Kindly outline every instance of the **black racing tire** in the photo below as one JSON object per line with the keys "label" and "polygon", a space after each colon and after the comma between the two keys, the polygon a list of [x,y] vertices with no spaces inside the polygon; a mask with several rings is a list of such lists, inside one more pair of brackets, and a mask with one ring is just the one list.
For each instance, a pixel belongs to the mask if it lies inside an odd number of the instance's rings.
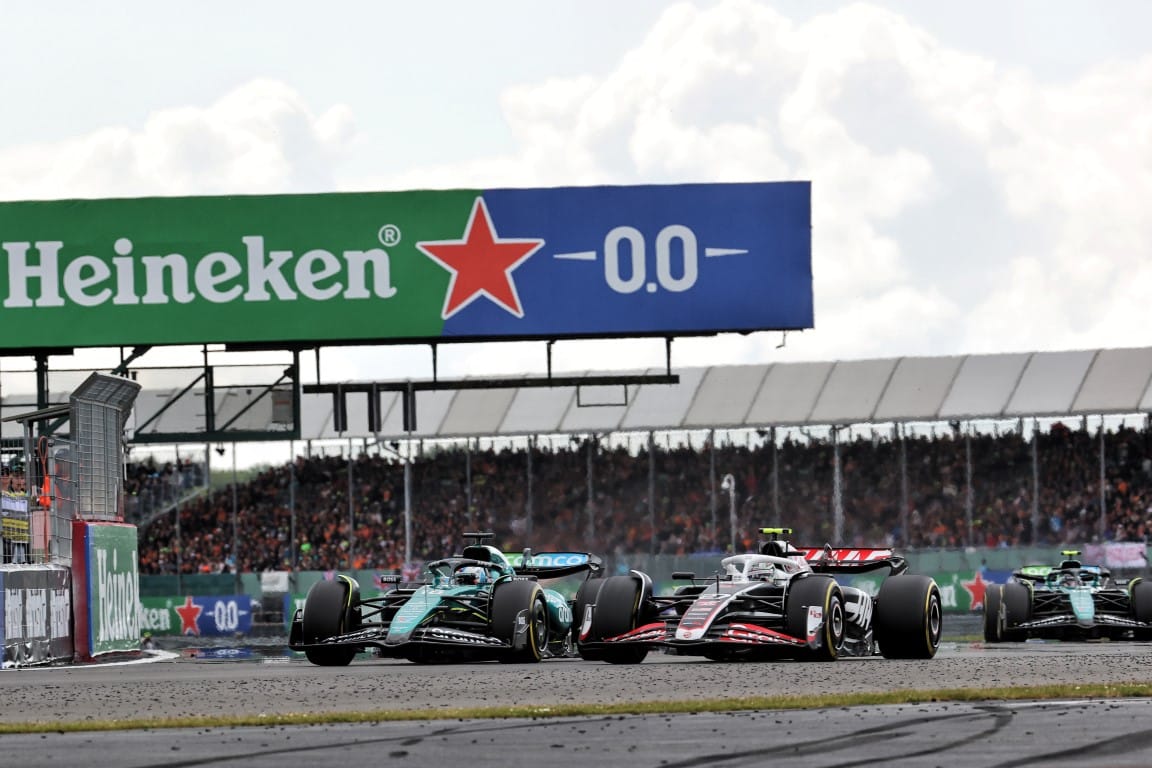
{"label": "black racing tire", "polygon": [[[619,575],[605,579],[598,592],[592,615],[588,640],[599,641],[626,633],[638,626],[644,589],[641,580],[631,575]],[[604,661],[614,664],[636,664],[644,660],[648,653],[648,646],[637,644],[599,648],[595,654]],[[582,658],[589,658],[585,652],[581,651]]]}
{"label": "black racing tire", "polygon": [[810,606],[821,606],[824,619],[820,647],[806,650],[802,657],[820,661],[834,661],[839,657],[845,641],[846,621],[841,588],[831,576],[812,575],[793,580],[788,588],[785,603],[786,625],[785,630],[788,635],[799,638],[807,638],[807,625]]}
{"label": "black racing tire", "polygon": [[934,579],[927,576],[903,574],[889,577],[882,583],[876,598],[875,613],[875,634],[882,655],[889,659],[931,659],[937,654],[942,634],[942,601],[940,591]]}
{"label": "black racing tire", "polygon": [[512,580],[496,584],[493,592],[490,615],[492,636],[511,644],[514,640],[521,612],[526,611],[528,643],[522,648],[513,650],[499,659],[505,663],[536,663],[542,659],[547,645],[549,629],[545,596],[538,582],[525,580]]}
{"label": "black racing tire", "polygon": [[[302,618],[301,639],[304,644],[314,643],[354,630],[356,591],[347,579],[338,578],[316,582],[310,589],[305,599]],[[348,666],[358,651],[357,647],[349,645],[326,646],[305,648],[305,656],[313,664],[319,666]]]}
{"label": "black racing tire", "polygon": [[593,650],[581,644],[580,638],[583,627],[584,618],[588,606],[594,606],[600,590],[605,580],[604,578],[588,578],[579,588],[574,599],[573,614],[573,633],[578,653],[582,659],[590,661],[602,661],[602,654],[597,650]]}
{"label": "black racing tire", "polygon": [[1031,591],[1026,585],[1016,582],[1011,582],[1003,585],[1001,596],[1004,618],[1001,628],[1001,639],[1006,642],[1024,642],[1028,636],[1027,630],[1016,629],[1018,624],[1031,620],[1032,595]]}
{"label": "black racing tire", "polygon": [[1002,585],[990,585],[986,587],[984,600],[983,625],[983,638],[986,643],[1002,643],[1000,618],[1002,599]]}
{"label": "black racing tire", "polygon": [[[1129,583],[1130,611],[1133,619],[1146,623],[1152,623],[1152,582],[1148,582],[1138,576]],[[1148,628],[1141,628],[1134,631],[1135,639],[1145,640],[1152,639],[1152,627]]]}
{"label": "black racing tire", "polygon": [[573,636],[578,640],[582,629],[587,606],[594,605],[599,592],[606,579],[597,577],[588,579],[582,583],[576,593],[573,603]]}

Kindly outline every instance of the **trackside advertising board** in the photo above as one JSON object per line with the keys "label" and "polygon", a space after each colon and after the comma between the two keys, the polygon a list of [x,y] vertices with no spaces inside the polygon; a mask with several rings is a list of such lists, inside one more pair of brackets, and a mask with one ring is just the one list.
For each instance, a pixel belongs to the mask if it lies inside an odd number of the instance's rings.
{"label": "trackside advertising board", "polygon": [[510,340],[694,334],[811,328],[813,324],[810,183],[786,182],[284,195],[0,202],[0,317],[21,332],[6,335],[9,348],[319,341]]}
{"label": "trackside advertising board", "polygon": [[85,661],[102,654],[139,650],[141,632],[139,621],[139,585],[136,526],[127,524],[74,521],[72,563],[74,590],[74,619],[76,654]]}
{"label": "trackside advertising board", "polygon": [[73,660],[71,588],[70,570],[61,566],[0,566],[0,668],[6,669],[29,665]]}
{"label": "trackside advertising board", "polygon": [[215,596],[204,597],[188,595],[182,596],[141,598],[139,606],[141,632],[148,631],[155,635],[210,636],[228,637],[249,634],[252,628],[253,612],[253,599],[247,595]]}

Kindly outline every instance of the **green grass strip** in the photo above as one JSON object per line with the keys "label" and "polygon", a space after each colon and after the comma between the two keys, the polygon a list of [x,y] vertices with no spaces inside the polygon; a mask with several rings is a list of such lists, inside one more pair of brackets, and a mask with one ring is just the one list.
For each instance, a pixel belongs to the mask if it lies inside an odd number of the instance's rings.
{"label": "green grass strip", "polygon": [[991,701],[1152,697],[1152,684],[1100,684],[1068,684],[1005,688],[967,688],[789,696],[770,696],[599,704],[517,705],[513,706],[415,710],[374,710],[353,712],[268,714],[55,722],[0,723],[0,734],[27,733],[52,733],[204,727],[240,727],[434,720],[523,718],[535,719],[580,716],[605,716],[733,711],[836,708],[867,705]]}

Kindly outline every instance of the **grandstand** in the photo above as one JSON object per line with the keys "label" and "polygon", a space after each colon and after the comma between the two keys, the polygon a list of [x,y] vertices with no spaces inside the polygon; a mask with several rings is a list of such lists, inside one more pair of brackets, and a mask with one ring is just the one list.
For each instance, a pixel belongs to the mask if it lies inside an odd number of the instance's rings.
{"label": "grandstand", "polygon": [[[171,518],[162,518],[142,532],[142,568],[159,572],[178,567],[162,550],[182,551],[184,572],[230,568],[234,515],[244,536],[237,555],[240,570],[353,567],[399,568],[406,556],[397,544],[409,538],[413,557],[439,556],[462,528],[477,524],[493,527],[508,545],[583,542],[607,551],[684,555],[740,546],[758,522],[788,522],[808,537],[856,543],[889,542],[908,547],[1007,547],[1089,541],[1142,541],[1149,521],[1150,475],[1148,411],[1152,409],[1152,348],[684,368],[678,385],[631,387],[625,392],[509,388],[420,393],[418,430],[400,431],[390,402],[380,433],[365,433],[350,406],[348,434],[333,444],[330,398],[304,400],[302,457],[290,466],[271,468],[233,495],[203,496],[184,509],[184,547],[173,546]],[[411,533],[405,527],[404,456],[411,457]],[[732,474],[731,492],[721,490],[722,476]]]}

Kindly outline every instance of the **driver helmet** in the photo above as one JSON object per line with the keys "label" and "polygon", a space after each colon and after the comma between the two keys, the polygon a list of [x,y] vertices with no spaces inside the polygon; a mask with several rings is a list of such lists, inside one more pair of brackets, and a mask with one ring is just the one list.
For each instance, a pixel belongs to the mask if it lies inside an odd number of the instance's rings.
{"label": "driver helmet", "polygon": [[754,561],[749,568],[749,578],[760,580],[771,580],[775,574],[775,566],[772,562]]}
{"label": "driver helmet", "polygon": [[468,566],[459,569],[457,573],[457,581],[461,584],[484,584],[488,581],[486,569],[478,566]]}
{"label": "driver helmet", "polygon": [[1078,577],[1075,573],[1069,572],[1065,572],[1061,574],[1059,581],[1060,586],[1070,587],[1075,586],[1079,586],[1080,582]]}

